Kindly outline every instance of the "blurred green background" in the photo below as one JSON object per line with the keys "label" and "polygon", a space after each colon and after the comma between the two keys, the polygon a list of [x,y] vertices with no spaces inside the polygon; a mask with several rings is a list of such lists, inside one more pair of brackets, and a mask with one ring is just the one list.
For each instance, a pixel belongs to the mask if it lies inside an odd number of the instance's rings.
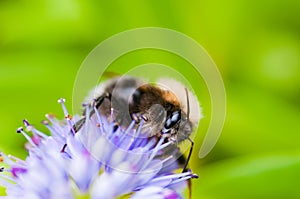
{"label": "blurred green background", "polygon": [[[170,28],[181,32],[195,39],[207,50],[216,63],[224,79],[227,93],[227,117],[223,132],[213,151],[203,159],[197,158],[203,135],[198,133],[196,139],[196,148],[191,161],[192,170],[200,175],[200,179],[193,181],[193,198],[214,199],[252,198],[293,199],[300,198],[300,36],[300,1],[294,0],[281,1],[277,0],[187,1],[156,0],[140,1],[52,0],[0,0],[0,125],[1,129],[0,150],[24,158],[26,154],[23,148],[24,138],[14,133],[16,128],[22,125],[22,119],[26,118],[39,128],[45,130],[39,123],[44,118],[44,114],[50,112],[62,115],[61,107],[55,101],[60,97],[65,97],[69,102],[68,106],[71,110],[72,90],[77,71],[88,53],[99,43],[110,36],[128,29],[151,26]],[[119,63],[133,65],[151,62],[181,64],[166,54],[155,51],[130,54],[124,63],[120,58]],[[206,116],[199,127],[205,128],[209,122],[210,106],[208,94],[204,94],[200,99]]]}

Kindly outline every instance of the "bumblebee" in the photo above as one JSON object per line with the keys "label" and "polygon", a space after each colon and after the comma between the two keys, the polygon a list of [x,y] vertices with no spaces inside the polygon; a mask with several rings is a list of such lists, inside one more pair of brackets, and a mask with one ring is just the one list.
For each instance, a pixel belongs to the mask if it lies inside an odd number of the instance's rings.
{"label": "bumblebee", "polygon": [[[174,142],[175,144],[170,146],[165,153],[174,155],[178,157],[178,161],[182,166],[185,172],[193,149],[194,142],[190,138],[190,136],[201,117],[201,111],[197,99],[194,95],[178,82],[174,80],[164,79],[160,80],[154,84],[146,83],[140,79],[127,76],[122,76],[105,81],[91,91],[90,95],[85,99],[84,103],[88,106],[95,106],[99,113],[111,119],[116,124],[116,128],[127,128],[134,119],[137,125],[143,120],[143,127],[146,136],[151,137],[155,136],[159,139],[163,137],[165,142]],[[177,144],[182,142],[187,139],[192,145],[186,160],[178,150]],[[85,122],[86,110],[84,110],[82,119],[76,123],[74,129],[79,130]],[[93,116],[95,110],[92,108],[89,115]],[[190,109],[190,102],[191,100],[194,108]],[[174,91],[180,93],[176,96]],[[183,101],[179,98],[185,98]]]}

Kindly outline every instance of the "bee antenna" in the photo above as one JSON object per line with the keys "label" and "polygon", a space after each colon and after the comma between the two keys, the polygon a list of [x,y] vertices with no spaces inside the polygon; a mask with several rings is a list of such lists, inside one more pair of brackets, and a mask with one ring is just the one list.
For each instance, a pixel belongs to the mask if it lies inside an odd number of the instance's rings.
{"label": "bee antenna", "polygon": [[188,91],[186,87],[185,88],[186,95],[187,105],[187,118],[189,119],[190,110],[189,99]]}

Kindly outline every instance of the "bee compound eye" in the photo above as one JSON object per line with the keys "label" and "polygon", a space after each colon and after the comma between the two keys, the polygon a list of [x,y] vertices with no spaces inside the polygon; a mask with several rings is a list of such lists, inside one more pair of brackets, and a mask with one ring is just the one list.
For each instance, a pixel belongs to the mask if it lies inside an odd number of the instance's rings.
{"label": "bee compound eye", "polygon": [[171,128],[172,124],[172,119],[170,118],[168,118],[165,123],[164,127],[166,128],[164,129],[168,129]]}
{"label": "bee compound eye", "polygon": [[132,99],[133,103],[135,103],[139,102],[141,97],[141,93],[140,90],[136,89],[132,95]]}
{"label": "bee compound eye", "polygon": [[176,112],[173,112],[171,116],[166,120],[164,127],[165,129],[169,129],[173,127],[174,125],[178,123],[178,122],[181,118],[181,113],[178,111],[174,111]]}
{"label": "bee compound eye", "polygon": [[179,111],[177,111],[173,113],[171,119],[172,123],[174,123],[174,124],[178,122],[181,118],[181,115]]}

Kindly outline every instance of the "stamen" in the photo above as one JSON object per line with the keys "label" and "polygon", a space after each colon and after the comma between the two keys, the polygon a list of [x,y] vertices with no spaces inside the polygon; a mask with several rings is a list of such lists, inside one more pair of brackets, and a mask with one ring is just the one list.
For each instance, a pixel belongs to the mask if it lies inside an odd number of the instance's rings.
{"label": "stamen", "polygon": [[46,120],[42,120],[41,123],[45,125],[49,125],[49,122]]}
{"label": "stamen", "polygon": [[50,113],[51,114],[47,114],[45,115],[47,119],[48,119],[52,122],[53,121],[51,120],[56,118],[54,114]]}
{"label": "stamen", "polygon": [[66,100],[64,98],[60,98],[58,101],[58,104],[59,102],[62,106],[63,111],[65,116],[65,118],[69,116],[68,110],[67,109],[65,105]]}
{"label": "stamen", "polygon": [[41,123],[47,127],[51,132],[51,134],[58,137],[63,138],[63,137],[59,132],[59,130],[56,130],[55,127],[50,126],[48,121],[46,120],[42,120]]}
{"label": "stamen", "polygon": [[23,119],[23,122],[26,127],[30,126],[29,122],[27,121],[29,120]]}
{"label": "stamen", "polygon": [[113,139],[117,139],[115,138],[119,139],[118,136],[119,138],[118,134],[115,133],[115,128],[116,122],[113,123],[109,125],[111,125],[111,131],[109,131],[106,135],[107,139],[113,141],[114,143]]}
{"label": "stamen", "polygon": [[28,135],[23,131],[23,127],[19,127],[17,130],[17,133],[21,133],[27,140],[31,145],[37,147],[37,146],[32,140],[29,135]]}
{"label": "stamen", "polygon": [[10,181],[15,182],[15,181],[16,180],[11,177],[7,175],[1,175],[2,179]]}
{"label": "stamen", "polygon": [[64,130],[59,124],[59,123],[53,114],[46,114],[45,117],[50,121],[52,125],[50,129],[49,127],[51,126],[47,124],[46,123],[46,127],[52,132],[52,130],[58,132],[56,133],[64,136],[66,136],[66,134]]}
{"label": "stamen", "polygon": [[190,174],[189,176],[181,177],[177,179],[172,181],[171,184],[171,185],[174,184],[184,181],[185,181],[189,179],[194,178],[195,175],[198,177],[196,174]]}
{"label": "stamen", "polygon": [[145,121],[143,118],[142,121],[141,121],[137,131],[136,134],[136,139],[138,137],[142,130],[142,126],[143,126]]}
{"label": "stamen", "polygon": [[64,144],[63,148],[61,149],[61,153],[64,153],[67,146],[67,144]]}
{"label": "stamen", "polygon": [[189,176],[190,178],[191,174],[190,172],[184,172],[186,173],[181,173],[168,175],[164,176],[158,177],[152,180],[151,182],[155,182],[163,180],[172,179],[172,180],[177,179],[175,180],[180,179],[184,177]]}
{"label": "stamen", "polygon": [[72,115],[68,115],[70,114],[64,116],[64,118],[68,120],[72,120],[73,119]]}
{"label": "stamen", "polygon": [[58,103],[65,103],[66,101],[66,99],[64,98],[60,98],[59,100],[58,98]]}
{"label": "stamen", "polygon": [[140,123],[140,124],[137,130],[134,134],[130,141],[130,142],[127,148],[125,149],[127,150],[131,149],[134,145],[137,140],[138,137],[142,129],[143,123],[144,125],[144,121],[143,119]]}
{"label": "stamen", "polygon": [[[85,114],[84,118],[83,118],[80,120],[85,122],[80,126],[84,126],[85,135],[89,135],[89,131],[90,131],[92,125],[94,125],[94,124],[91,120],[93,109],[91,110],[90,111],[91,107],[92,106],[85,104],[82,105],[85,106]],[[90,146],[94,141],[92,136],[87,136],[87,139],[85,144],[86,146]],[[97,127],[97,124],[96,125]]]}
{"label": "stamen", "polygon": [[1,167],[0,170],[0,172],[4,172],[5,168],[3,167]]}
{"label": "stamen", "polygon": [[85,107],[89,105],[88,103],[82,103],[82,107]]}
{"label": "stamen", "polygon": [[27,131],[32,132],[32,133],[37,135],[43,138],[46,138],[49,137],[40,131],[36,129],[31,125],[29,123],[25,118],[23,121],[23,122],[25,126]]}
{"label": "stamen", "polygon": [[0,175],[0,182],[1,186],[7,187],[7,188],[12,186],[12,183],[9,181],[16,182],[12,179],[7,179],[7,176],[6,178],[7,175],[2,175],[4,174]]}
{"label": "stamen", "polygon": [[98,122],[100,125],[100,129],[101,133],[104,133],[105,132],[103,128],[103,126],[104,126],[102,121],[101,118],[100,114],[97,108],[96,109],[96,105],[94,102],[93,107],[93,108],[96,114],[97,120],[98,118]]}
{"label": "stamen", "polygon": [[192,177],[194,179],[198,179],[200,177],[196,174],[192,174],[191,178]]}
{"label": "stamen", "polygon": [[150,148],[151,150],[156,143],[156,140],[152,139],[151,140],[150,139],[144,147],[143,146],[143,151],[146,152],[148,152]]}
{"label": "stamen", "polygon": [[141,134],[143,125],[144,125],[145,121],[146,120],[142,119],[139,126],[137,131],[134,136],[135,140],[132,145],[131,148],[135,148],[139,146],[144,140],[145,139],[138,139],[140,134]]}
{"label": "stamen", "polygon": [[152,153],[147,161],[141,169],[141,171],[145,169],[153,159],[157,153],[159,148],[160,148],[160,147],[164,140],[164,138],[161,138],[157,144],[152,152]]}
{"label": "stamen", "polygon": [[85,121],[84,126],[85,124],[85,134],[88,135],[88,132],[89,128],[88,130],[89,124],[90,112],[89,108],[91,107],[87,106],[84,108],[86,108],[86,112],[85,115],[86,113]]}
{"label": "stamen", "polygon": [[111,107],[111,111],[110,116],[113,122],[114,120],[115,122],[114,113],[114,109],[115,108]]}
{"label": "stamen", "polygon": [[85,115],[87,118],[90,117],[90,106],[88,104],[84,103],[82,105],[85,109]]}
{"label": "stamen", "polygon": [[135,124],[135,123],[134,119],[126,130],[124,134],[120,137],[119,142],[120,143],[122,143],[125,138],[129,132],[131,132]]}
{"label": "stamen", "polygon": [[[170,141],[162,145],[158,148],[158,152],[159,151],[167,147],[172,144],[174,144],[174,142],[172,141]],[[154,149],[153,148],[153,150],[154,150]]]}
{"label": "stamen", "polygon": [[140,139],[135,143],[134,148],[144,147],[147,143],[148,140],[144,138]]}
{"label": "stamen", "polygon": [[159,166],[160,165],[162,165],[166,162],[172,159],[174,157],[172,155],[164,159],[154,166],[153,167],[155,168]]}
{"label": "stamen", "polygon": [[137,114],[133,113],[132,115],[132,119],[137,123],[139,122],[139,118]]}
{"label": "stamen", "polygon": [[19,164],[26,165],[26,162],[25,161],[18,158],[14,156],[9,154],[6,159],[10,161],[12,163],[8,163],[10,164],[14,163],[10,160],[13,160]]}
{"label": "stamen", "polygon": [[1,161],[0,162],[5,163],[9,165],[13,164],[14,162],[12,160],[11,161],[9,157],[2,153],[0,153],[0,159]]}
{"label": "stamen", "polygon": [[73,129],[74,124],[72,122],[72,117],[68,112],[67,107],[66,109],[65,102],[66,100],[64,98],[60,98],[58,101],[58,104],[59,102],[62,106],[63,111],[65,116],[65,118],[67,121],[71,129],[71,131],[73,134],[74,136],[75,134],[76,133],[74,127]]}
{"label": "stamen", "polygon": [[33,142],[37,145],[38,145],[42,142],[42,138],[38,135],[37,134],[33,134],[33,136],[31,138]]}
{"label": "stamen", "polygon": [[115,121],[113,128],[113,132],[116,132],[118,130],[119,126],[120,125],[116,122]]}
{"label": "stamen", "polygon": [[180,182],[185,181],[192,178],[190,177],[192,176],[185,176],[187,177],[180,178],[171,182],[170,185],[173,184],[179,183]]}
{"label": "stamen", "polygon": [[21,175],[27,172],[27,169],[22,167],[12,167],[10,171],[14,178],[15,177],[16,178],[20,176],[18,175]]}

